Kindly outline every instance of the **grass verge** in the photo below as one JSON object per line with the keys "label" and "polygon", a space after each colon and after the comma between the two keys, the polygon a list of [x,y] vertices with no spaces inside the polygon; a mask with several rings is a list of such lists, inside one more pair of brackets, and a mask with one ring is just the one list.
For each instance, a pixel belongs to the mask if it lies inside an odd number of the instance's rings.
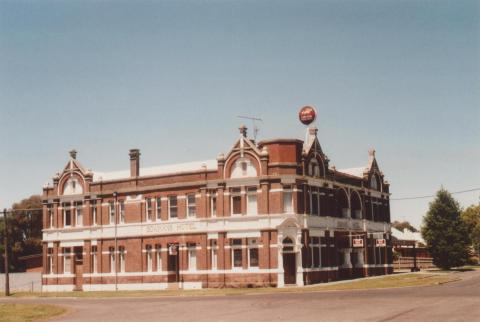
{"label": "grass verge", "polygon": [[460,280],[457,274],[431,274],[425,273],[419,274],[412,273],[410,274],[401,274],[382,276],[366,279],[360,279],[349,281],[344,281],[337,283],[326,283],[303,287],[273,288],[236,288],[214,289],[190,290],[169,290],[147,291],[99,291],[91,292],[27,293],[16,293],[12,296],[19,297],[65,297],[88,298],[130,297],[150,297],[173,296],[218,296],[241,295],[249,295],[271,293],[285,293],[308,292],[324,291],[385,288],[436,285]]}
{"label": "grass verge", "polygon": [[53,305],[33,304],[0,303],[0,322],[21,322],[43,320],[56,316],[66,313],[66,309],[58,306]]}

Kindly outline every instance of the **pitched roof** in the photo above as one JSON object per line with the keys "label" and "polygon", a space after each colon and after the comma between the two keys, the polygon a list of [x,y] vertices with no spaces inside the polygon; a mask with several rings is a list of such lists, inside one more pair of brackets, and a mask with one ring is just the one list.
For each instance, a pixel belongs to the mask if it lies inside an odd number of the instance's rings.
{"label": "pitched roof", "polygon": [[337,171],[361,178],[363,178],[363,173],[366,171],[368,171],[368,168],[364,167],[356,167],[356,168],[338,169]]}
{"label": "pitched roof", "polygon": [[[217,159],[212,159],[210,160],[198,161],[183,163],[172,164],[153,167],[140,168],[140,176],[151,176],[160,175],[175,174],[192,172],[204,170],[206,166],[206,171],[217,170]],[[130,177],[130,170],[120,170],[122,171],[107,172],[103,172],[93,171],[93,181],[103,181],[112,180],[125,179]]]}

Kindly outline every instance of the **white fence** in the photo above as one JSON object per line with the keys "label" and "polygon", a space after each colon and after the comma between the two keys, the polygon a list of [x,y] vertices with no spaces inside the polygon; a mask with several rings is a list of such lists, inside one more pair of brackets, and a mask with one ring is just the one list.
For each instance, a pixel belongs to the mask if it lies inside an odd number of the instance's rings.
{"label": "white fence", "polygon": [[[10,292],[41,292],[41,272],[31,272],[27,273],[9,273],[9,280]],[[3,292],[5,291],[5,274],[0,274],[0,291]]]}

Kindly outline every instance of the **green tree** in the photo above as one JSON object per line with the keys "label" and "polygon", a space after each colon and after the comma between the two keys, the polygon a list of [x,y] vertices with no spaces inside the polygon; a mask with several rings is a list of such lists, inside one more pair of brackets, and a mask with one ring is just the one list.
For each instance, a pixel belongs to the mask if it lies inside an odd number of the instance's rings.
{"label": "green tree", "polygon": [[478,257],[480,257],[480,205],[473,205],[462,211],[461,216],[462,220],[466,223],[472,244],[472,245],[476,252]]}
{"label": "green tree", "polygon": [[[40,196],[35,195],[30,197],[12,205],[12,213],[8,213],[8,235],[10,267],[11,271],[16,272],[24,270],[24,266],[18,257],[41,253],[42,249],[41,241],[42,237],[42,202]],[[0,250],[3,255],[4,247],[4,221],[2,217],[0,225]],[[2,255],[0,271],[4,270],[3,257]]]}
{"label": "green tree", "polygon": [[407,221],[399,222],[401,221],[394,221],[392,224],[393,227],[401,231],[403,231],[406,229],[412,232],[418,232],[418,230]]}
{"label": "green tree", "polygon": [[447,269],[464,265],[467,261],[469,257],[469,247],[470,243],[467,226],[461,219],[460,214],[461,210],[458,203],[447,190],[441,188],[437,193],[434,201],[430,203],[429,210],[423,219],[423,225],[421,231],[423,237],[427,244],[427,248],[432,256],[434,264],[443,269]]}

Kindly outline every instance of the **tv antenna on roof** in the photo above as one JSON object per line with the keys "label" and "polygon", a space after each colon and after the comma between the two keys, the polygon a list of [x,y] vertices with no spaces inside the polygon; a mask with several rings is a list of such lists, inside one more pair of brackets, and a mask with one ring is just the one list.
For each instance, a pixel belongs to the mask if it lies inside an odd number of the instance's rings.
{"label": "tv antenna on roof", "polygon": [[253,129],[254,139],[256,142],[256,138],[259,131],[259,127],[258,127],[256,122],[259,121],[259,122],[263,122],[263,120],[259,118],[248,116],[240,116],[239,114],[238,118],[247,119],[251,121],[252,121]]}

